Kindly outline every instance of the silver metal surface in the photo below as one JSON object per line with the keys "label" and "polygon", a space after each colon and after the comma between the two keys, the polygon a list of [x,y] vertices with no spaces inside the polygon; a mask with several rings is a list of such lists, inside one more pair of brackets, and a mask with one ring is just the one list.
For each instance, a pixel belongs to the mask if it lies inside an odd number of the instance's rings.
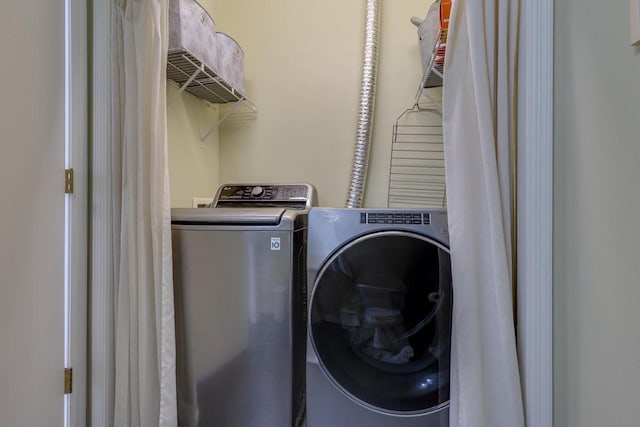
{"label": "silver metal surface", "polygon": [[314,226],[309,228],[307,254],[308,276],[310,281],[317,276],[320,268],[329,255],[338,248],[350,241],[360,236],[382,230],[416,231],[437,241],[448,247],[449,243],[447,211],[442,209],[431,209],[427,211],[431,214],[431,224],[427,226],[374,224],[360,224],[360,215],[363,211],[367,213],[400,212],[427,212],[419,209],[352,209],[314,208],[309,215],[309,221],[314,221]]}
{"label": "silver metal surface", "polygon": [[[307,275],[309,282],[315,284],[309,289],[307,301],[310,311],[318,279],[322,276],[323,269],[357,242],[366,240],[370,236],[388,235],[392,236],[415,235],[420,239],[427,241],[448,252],[449,240],[447,214],[445,210],[439,209],[422,210],[418,209],[345,209],[317,208],[310,211],[307,257]],[[382,411],[365,403],[356,396],[351,395],[327,373],[327,369],[318,358],[313,338],[308,333],[307,342],[306,372],[307,376],[307,427],[322,427],[326,426],[339,427],[363,426],[372,427],[445,427],[449,425],[448,401],[421,413],[406,413]],[[430,219],[420,224],[369,223],[367,219],[371,214],[428,213]]]}
{"label": "silver metal surface", "polygon": [[[171,210],[172,219],[172,223],[206,223],[222,225],[224,224],[235,225],[278,225],[286,210],[282,208],[244,208],[240,210],[233,208],[175,208]],[[283,226],[290,223],[286,222]]]}
{"label": "silver metal surface", "polygon": [[381,0],[366,0],[365,38],[358,120],[350,186],[346,206],[350,208],[356,208],[361,206],[362,202],[367,173],[372,126],[374,113],[379,44]]}
{"label": "silver metal surface", "polygon": [[[304,330],[298,327],[304,320],[304,280],[304,246],[306,229],[306,212],[277,209],[205,209],[174,209],[172,229],[176,318],[178,409],[179,426],[224,426],[235,427],[294,426],[304,398]],[[265,224],[264,218],[280,218],[276,224]]]}
{"label": "silver metal surface", "polygon": [[307,409],[307,427],[354,427],[358,426],[375,427],[449,427],[449,414],[448,407],[436,412],[415,417],[395,417],[381,414],[354,403],[335,388],[327,379],[318,364],[307,363],[308,404]]}

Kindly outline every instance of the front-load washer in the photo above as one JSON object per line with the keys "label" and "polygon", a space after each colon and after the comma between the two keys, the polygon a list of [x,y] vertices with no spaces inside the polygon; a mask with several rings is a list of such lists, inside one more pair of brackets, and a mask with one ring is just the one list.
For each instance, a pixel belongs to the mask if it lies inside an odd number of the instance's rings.
{"label": "front-load washer", "polygon": [[443,427],[449,425],[448,403],[449,399],[451,320],[453,298],[446,210],[350,209],[315,208],[310,211],[307,268],[309,283],[314,283],[308,298],[307,393],[307,427]]}
{"label": "front-load washer", "polygon": [[306,290],[305,269],[307,214],[316,199],[315,189],[307,184],[271,185],[229,184],[220,188],[211,208],[185,209],[172,209],[172,233],[175,305],[178,425],[184,427],[296,427],[304,423],[306,324]]}

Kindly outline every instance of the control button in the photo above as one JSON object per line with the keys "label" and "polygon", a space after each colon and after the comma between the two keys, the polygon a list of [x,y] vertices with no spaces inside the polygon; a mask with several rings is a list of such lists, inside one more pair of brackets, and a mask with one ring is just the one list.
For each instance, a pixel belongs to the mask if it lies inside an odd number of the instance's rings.
{"label": "control button", "polygon": [[264,193],[264,189],[260,186],[255,186],[251,191],[251,195],[254,197],[259,197],[263,195]]}
{"label": "control button", "polygon": [[360,216],[360,223],[366,223],[366,213],[361,213]]}

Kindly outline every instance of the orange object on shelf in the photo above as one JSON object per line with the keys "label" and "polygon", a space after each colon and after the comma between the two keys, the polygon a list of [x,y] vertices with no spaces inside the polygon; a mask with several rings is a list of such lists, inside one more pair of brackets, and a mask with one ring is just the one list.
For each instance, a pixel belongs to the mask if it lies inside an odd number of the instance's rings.
{"label": "orange object on shelf", "polygon": [[441,0],[440,5],[440,26],[442,30],[448,29],[451,9],[452,0]]}

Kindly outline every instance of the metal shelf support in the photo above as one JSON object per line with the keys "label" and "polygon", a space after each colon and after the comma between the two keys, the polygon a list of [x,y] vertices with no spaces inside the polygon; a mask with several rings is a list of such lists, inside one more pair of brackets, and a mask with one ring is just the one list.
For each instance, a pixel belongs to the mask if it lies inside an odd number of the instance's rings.
{"label": "metal shelf support", "polygon": [[200,66],[179,89],[168,101],[167,103],[167,107],[169,107],[178,97],[192,82],[201,72],[204,72],[204,64],[201,64]]}
{"label": "metal shelf support", "polygon": [[254,103],[234,88],[214,71],[187,51],[169,53],[167,64],[167,78],[179,84],[181,88],[167,101],[167,106],[171,105],[177,98],[184,91],[213,104],[234,104],[200,139],[202,143],[228,118],[241,106],[248,110],[249,116],[255,116],[257,109]]}
{"label": "metal shelf support", "polygon": [[[436,57],[442,45],[442,40],[447,35],[443,35],[443,31],[441,30],[438,35],[437,39],[432,49],[431,55],[428,63],[424,70],[420,85],[416,94],[414,108],[419,108],[419,102],[422,96],[426,97],[442,111],[442,106],[441,102],[429,94],[428,89],[432,87],[442,86],[444,78],[441,65],[436,64]],[[427,84],[431,80],[431,85]]]}

